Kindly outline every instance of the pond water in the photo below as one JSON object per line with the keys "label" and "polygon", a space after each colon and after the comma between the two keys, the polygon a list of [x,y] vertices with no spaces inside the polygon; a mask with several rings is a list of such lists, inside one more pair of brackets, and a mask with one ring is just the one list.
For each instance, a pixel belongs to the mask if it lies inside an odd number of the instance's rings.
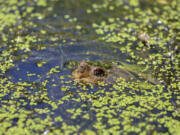
{"label": "pond water", "polygon": [[[24,1],[0,0],[2,11],[0,11],[0,25],[0,50],[1,54],[0,59],[1,68],[0,73],[0,115],[0,134],[55,134],[145,134],[149,135],[156,134],[169,134],[178,135],[180,128],[180,102],[179,79],[179,50],[180,30],[179,23],[180,1],[162,0],[153,1],[147,0],[114,0],[86,1],[80,0],[76,1],[72,0],[56,0],[50,1],[42,0]],[[100,63],[104,67],[107,63],[112,66],[116,66],[117,70],[109,73],[116,78],[111,83],[103,82],[99,84],[83,84],[78,82],[72,78],[72,73],[81,61],[87,61],[95,64]],[[131,81],[121,78],[120,71],[121,68],[135,76]],[[148,36],[148,41],[143,41],[138,36],[145,32]]]}

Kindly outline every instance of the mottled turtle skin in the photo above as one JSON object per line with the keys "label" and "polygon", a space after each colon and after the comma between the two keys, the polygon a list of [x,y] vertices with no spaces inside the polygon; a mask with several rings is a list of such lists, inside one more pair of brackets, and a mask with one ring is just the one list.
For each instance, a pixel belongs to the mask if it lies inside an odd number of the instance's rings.
{"label": "mottled turtle skin", "polygon": [[125,80],[129,80],[134,77],[131,73],[124,69],[121,69],[114,65],[107,71],[106,69],[96,66],[91,65],[84,61],[82,61],[77,68],[72,73],[72,77],[79,82],[83,83],[87,83],[98,84],[98,82],[102,82],[102,81],[110,83],[115,83],[116,79],[120,77],[124,78]]}
{"label": "mottled turtle skin", "polygon": [[76,70],[72,72],[72,77],[78,81],[84,83],[89,83],[98,84],[99,81],[104,81],[107,75],[107,74],[106,70],[100,67],[93,66],[84,61],[82,62],[81,62]]}

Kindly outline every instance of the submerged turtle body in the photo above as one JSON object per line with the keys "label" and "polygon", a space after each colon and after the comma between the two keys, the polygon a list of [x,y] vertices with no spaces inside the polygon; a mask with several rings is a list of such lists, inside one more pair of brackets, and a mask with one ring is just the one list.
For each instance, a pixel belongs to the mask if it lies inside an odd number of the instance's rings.
{"label": "submerged turtle body", "polygon": [[80,63],[77,69],[72,72],[72,77],[76,80],[83,83],[89,83],[98,84],[98,82],[105,81],[103,82],[115,83],[116,79],[120,77],[124,78],[126,80],[130,80],[131,78],[135,78],[131,73],[124,69],[121,69],[119,68],[115,65],[111,65],[111,68],[107,69],[98,66],[94,66],[84,61]]}
{"label": "submerged turtle body", "polygon": [[119,78],[121,78],[127,81],[129,81],[137,78],[129,71],[124,68],[120,68],[116,65],[113,64],[112,67],[111,67],[107,77],[105,81],[109,83],[113,83],[112,84],[116,83],[116,80]]}

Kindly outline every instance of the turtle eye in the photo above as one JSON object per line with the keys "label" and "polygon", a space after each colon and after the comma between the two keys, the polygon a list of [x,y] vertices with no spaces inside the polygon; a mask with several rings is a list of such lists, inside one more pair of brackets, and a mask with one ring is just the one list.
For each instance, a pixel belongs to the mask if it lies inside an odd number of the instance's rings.
{"label": "turtle eye", "polygon": [[96,76],[100,76],[99,77],[105,76],[105,71],[101,68],[97,68],[95,69],[93,74]]}

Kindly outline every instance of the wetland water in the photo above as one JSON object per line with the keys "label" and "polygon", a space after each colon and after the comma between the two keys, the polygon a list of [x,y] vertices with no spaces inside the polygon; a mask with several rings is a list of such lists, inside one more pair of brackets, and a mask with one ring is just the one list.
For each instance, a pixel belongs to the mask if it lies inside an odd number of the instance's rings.
{"label": "wetland water", "polygon": [[[180,130],[180,102],[179,79],[179,73],[180,13],[180,7],[179,0],[159,0],[155,1],[147,0],[101,0],[97,1],[93,0],[55,0],[51,1],[47,0],[6,0],[0,0],[0,98],[0,134],[42,134],[46,135],[63,134],[81,134],[85,135],[114,134],[143,134],[147,135],[158,134],[167,134],[178,135]],[[81,61],[87,61],[92,64],[104,67],[111,65],[110,72],[111,77],[109,82],[102,82],[97,85],[93,84],[84,85],[76,81],[72,78],[72,73],[78,66]],[[134,77],[132,80],[124,80],[119,72],[126,71]],[[146,41],[139,37],[146,34]]]}

